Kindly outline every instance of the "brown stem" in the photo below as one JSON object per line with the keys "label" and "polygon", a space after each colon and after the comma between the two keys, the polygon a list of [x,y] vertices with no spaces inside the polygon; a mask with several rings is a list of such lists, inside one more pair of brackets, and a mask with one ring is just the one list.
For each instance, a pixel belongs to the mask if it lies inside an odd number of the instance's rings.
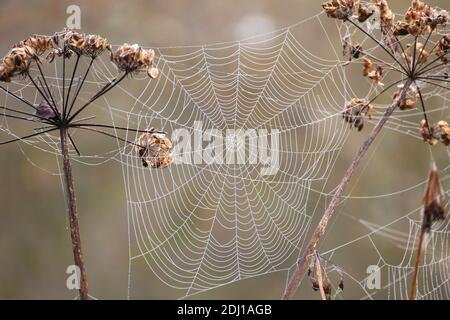
{"label": "brown stem", "polygon": [[423,247],[423,240],[425,232],[424,224],[422,222],[422,227],[421,225],[419,240],[417,252],[415,263],[414,273],[413,276],[411,289],[410,294],[410,300],[415,300],[416,297],[417,279],[419,268],[420,261]]}
{"label": "brown stem", "polygon": [[323,280],[321,268],[320,259],[318,255],[316,253],[316,261],[315,265],[316,269],[315,271],[319,287],[320,293],[322,300],[327,300],[323,285]]}
{"label": "brown stem", "polygon": [[68,128],[60,128],[61,149],[63,160],[63,164],[68,204],[70,228],[74,258],[75,263],[80,272],[80,287],[79,291],[81,300],[89,300],[88,291],[88,284],[84,262],[79,229],[75,192],[72,173],[69,151],[69,141]]}
{"label": "brown stem", "polygon": [[296,269],[285,290],[282,297],[283,300],[291,299],[295,293],[300,282],[303,274],[306,269],[308,259],[314,252],[319,241],[324,233],[329,221],[335,212],[335,210],[340,203],[343,193],[353,174],[372,143],[379,133],[391,115],[399,105],[400,100],[404,98],[413,80],[407,79],[400,94],[386,110],[376,125],[361,146],[338,186],[328,207],[315,230],[311,239],[303,255],[299,260]]}

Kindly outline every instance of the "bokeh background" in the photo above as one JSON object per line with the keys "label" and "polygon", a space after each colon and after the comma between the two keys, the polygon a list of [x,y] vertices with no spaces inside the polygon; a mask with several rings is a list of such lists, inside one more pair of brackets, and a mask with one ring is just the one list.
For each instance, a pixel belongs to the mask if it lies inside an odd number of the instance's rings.
{"label": "bokeh background", "polygon": [[[51,0],[45,1],[1,0],[0,11],[3,17],[0,21],[0,53],[5,54],[12,44],[32,34],[50,34],[64,27],[67,19],[66,8],[72,4],[80,5],[82,13],[82,31],[89,33],[96,33],[106,36],[111,43],[136,42],[155,47],[192,45],[231,41],[289,26],[320,11],[320,1],[290,0],[216,0],[92,1],[71,1]],[[66,268],[73,262],[64,197],[59,176],[55,175],[56,159],[24,145],[1,146],[0,154],[0,299],[72,299],[77,295],[66,288]],[[74,165],[82,238],[92,295],[101,299],[126,299],[128,294],[129,261],[126,205],[121,166],[118,162],[111,161],[99,166]],[[386,130],[369,153],[349,188],[354,196],[389,194],[417,184],[426,178],[430,161],[430,149],[418,140],[391,130]],[[367,231],[355,222],[355,217],[381,223],[388,217],[400,216],[420,206],[423,186],[395,196],[371,199],[351,199],[345,202],[322,244],[322,248],[332,248],[348,241]],[[279,299],[286,280],[286,271],[237,282],[202,294],[196,298]],[[143,263],[134,268],[131,292],[131,298],[178,298],[177,294],[155,278]],[[356,261],[346,271],[360,277],[366,272],[364,266],[377,263],[377,256],[368,254],[370,243],[365,242],[339,255],[337,262]],[[365,135],[366,131],[350,136],[341,152],[329,183],[330,189],[337,183]],[[447,152],[441,145],[432,149],[439,166],[443,168],[449,165]],[[388,253],[385,257],[395,263],[398,251],[388,251],[393,242],[380,240],[379,245]],[[298,298],[318,298],[306,282],[298,292]],[[408,0],[391,1],[392,10],[402,13],[409,4]],[[97,140],[84,138],[81,143],[86,150],[95,150],[102,137]],[[360,298],[362,292],[350,288],[346,298]],[[443,7],[448,7],[448,0],[428,2]],[[318,212],[327,203],[320,201]],[[314,205],[317,200],[313,194],[311,200]],[[309,30],[311,39],[316,35]]]}

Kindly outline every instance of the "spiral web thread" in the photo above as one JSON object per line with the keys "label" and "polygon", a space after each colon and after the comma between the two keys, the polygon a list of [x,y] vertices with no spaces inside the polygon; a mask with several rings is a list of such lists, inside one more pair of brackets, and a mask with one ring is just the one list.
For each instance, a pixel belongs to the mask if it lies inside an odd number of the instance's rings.
{"label": "spiral web thread", "polygon": [[[354,79],[349,78],[351,65],[361,63],[357,61],[347,64],[338,40],[353,32],[346,24],[336,23],[319,14],[277,31],[239,41],[193,46],[156,48],[156,63],[161,75],[154,81],[139,75],[133,89],[123,83],[116,89],[127,103],[117,102],[106,95],[92,105],[97,111],[103,111],[113,125],[140,129],[154,127],[170,133],[182,128],[193,134],[197,130],[196,121],[201,121],[203,129],[216,129],[225,134],[227,129],[278,129],[280,133],[280,168],[275,175],[261,175],[259,166],[251,164],[174,164],[165,170],[153,170],[143,167],[133,148],[118,141],[116,146],[93,155],[72,156],[77,161],[91,165],[101,165],[112,159],[121,162],[127,203],[129,244],[130,252],[129,297],[133,297],[133,269],[136,264],[143,264],[165,284],[180,291],[180,297],[187,297],[241,280],[277,272],[285,272],[288,280],[313,226],[311,221],[322,214],[321,204],[328,201],[330,193],[328,181],[343,146],[353,131],[342,121],[341,113],[346,101],[352,97],[364,98],[353,90]],[[358,260],[340,264],[336,262],[341,252],[362,246],[376,258],[376,263],[387,276],[378,294],[394,299],[407,298],[414,260],[417,235],[420,227],[420,201],[416,210],[377,224],[340,209],[338,219],[347,219],[366,230],[360,236],[331,248],[319,249],[330,278],[334,273],[345,278],[348,284],[359,289],[356,297],[373,299],[377,295],[366,288],[366,273],[352,273]],[[432,232],[428,240],[419,278],[419,298],[450,298],[449,274],[448,221]],[[85,100],[117,73],[107,58],[101,58],[94,66],[81,100]],[[417,109],[394,114],[385,129],[419,140],[416,121],[409,120],[422,113]],[[432,87],[423,91],[425,101],[439,95],[441,103],[429,111],[430,115],[438,114],[445,120],[448,98],[445,89]],[[49,153],[58,155],[58,139],[49,134],[22,142]],[[393,193],[353,197],[367,201],[404,196],[411,191],[424,189],[426,176],[424,180]],[[391,241],[402,259],[392,264],[385,259],[384,247],[378,245],[379,239]],[[30,84],[15,82],[9,86],[18,95],[27,96]],[[2,132],[19,137],[10,124],[11,120],[4,117],[1,124]],[[54,64],[55,77],[51,80],[56,89],[60,89],[59,65]],[[369,53],[378,49],[368,38],[360,42]],[[368,99],[380,90],[368,82],[365,94]],[[386,105],[377,103],[372,121],[376,122]],[[134,142],[139,134],[128,130],[124,138]],[[442,171],[444,186],[448,176],[448,165]],[[4,96],[4,105],[10,103],[12,98]],[[32,101],[40,103],[36,94]]]}

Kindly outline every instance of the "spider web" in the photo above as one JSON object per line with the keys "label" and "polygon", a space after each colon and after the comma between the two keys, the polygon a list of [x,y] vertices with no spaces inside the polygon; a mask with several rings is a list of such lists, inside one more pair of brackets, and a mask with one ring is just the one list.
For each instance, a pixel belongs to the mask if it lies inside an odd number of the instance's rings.
{"label": "spider web", "polygon": [[[336,174],[336,162],[352,132],[341,117],[343,107],[350,97],[369,98],[381,90],[367,81],[363,90],[354,85],[362,79],[352,79],[351,74],[358,74],[361,62],[346,63],[339,40],[353,31],[347,25],[329,21],[322,13],[285,28],[239,41],[191,46],[155,48],[160,76],[154,80],[138,76],[132,89],[125,84],[118,85],[119,98],[102,97],[92,107],[104,114],[98,118],[106,119],[115,126],[140,129],[154,127],[170,133],[183,128],[192,134],[208,129],[225,134],[227,129],[267,129],[271,138],[273,128],[280,131],[280,165],[275,175],[261,175],[261,166],[252,164],[200,163],[175,163],[165,170],[153,170],[143,167],[133,148],[118,141],[95,150],[89,156],[72,154],[74,160],[90,165],[100,165],[112,160],[121,162],[127,205],[129,243],[129,297],[133,296],[133,268],[143,265],[166,285],[180,291],[180,297],[188,297],[242,280],[284,271],[288,280],[295,267],[297,259],[332,193],[331,175]],[[348,195],[319,250],[329,277],[343,277],[352,288],[351,297],[366,298],[386,297],[396,299],[407,298],[415,254],[416,241],[420,226],[420,200],[415,210],[396,214],[378,223],[365,219],[363,215],[346,212],[347,203],[353,201],[367,201],[367,206],[376,205],[375,201],[397,200],[410,193],[419,198],[426,182],[425,173],[423,181],[392,193],[361,196]],[[447,220],[429,235],[419,275],[419,298],[449,299],[449,229]],[[401,133],[421,144],[416,121],[422,113],[417,109],[394,114],[384,129],[393,134]],[[85,101],[116,73],[113,65],[104,58],[97,62],[80,98]],[[367,261],[339,259],[362,247],[386,276],[380,290],[367,289]],[[447,118],[448,95],[444,89],[431,87],[423,91],[425,101],[441,99],[428,114]],[[350,223],[361,230],[359,236],[330,245],[326,240],[339,222]],[[23,142],[58,157],[58,139],[49,134]],[[15,82],[10,85],[20,96],[27,96],[31,85]],[[4,118],[1,127],[2,131],[12,136],[20,136],[10,124],[11,120]],[[61,90],[60,66],[54,64],[53,86]],[[373,124],[379,118],[387,104],[378,103],[374,111]],[[378,48],[363,37],[360,42],[368,52],[376,52]],[[443,184],[448,180],[448,152],[444,152]],[[138,136],[135,132],[125,131],[125,139],[135,141]],[[399,261],[389,261],[388,257],[396,250]],[[193,149],[182,156],[194,157],[197,151]],[[337,299],[345,297],[343,292],[335,290]],[[5,96],[5,105],[12,99]],[[40,103],[36,95],[32,101]]]}

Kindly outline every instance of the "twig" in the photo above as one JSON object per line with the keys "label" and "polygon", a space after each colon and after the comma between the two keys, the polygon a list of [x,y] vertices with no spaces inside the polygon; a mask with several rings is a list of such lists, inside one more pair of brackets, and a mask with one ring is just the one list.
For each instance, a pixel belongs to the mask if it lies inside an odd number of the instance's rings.
{"label": "twig", "polygon": [[65,120],[67,117],[67,111],[68,103],[70,96],[72,86],[73,82],[77,69],[81,55],[79,54],[77,54],[77,58],[75,64],[71,78],[68,89],[66,103],[64,104],[63,102],[63,116]]}
{"label": "twig", "polygon": [[417,278],[419,270],[419,266],[421,258],[423,247],[423,241],[425,233],[424,223],[422,223],[420,230],[419,240],[416,258],[415,260],[415,264],[412,283],[410,294],[410,300],[415,300],[416,296],[417,282]]}
{"label": "twig", "polygon": [[32,103],[25,99],[17,95],[11,91],[7,89],[2,86],[0,86],[1,91],[2,90],[13,97],[29,106],[36,110],[37,110],[37,107],[32,104]]}
{"label": "twig", "polygon": [[58,128],[53,128],[44,131],[40,131],[40,132],[28,135],[17,138],[11,140],[0,142],[0,145],[3,145],[27,139],[40,135],[44,133],[48,133],[57,129]]}
{"label": "twig", "polygon": [[115,79],[107,84],[99,91],[88,101],[78,110],[71,116],[70,116],[68,121],[70,122],[71,121],[80,113],[87,107],[96,100],[108,92],[122,81],[128,74],[129,73],[124,73],[119,79]]}
{"label": "twig", "polygon": [[323,280],[321,268],[320,259],[320,258],[316,251],[315,268],[316,269],[315,271],[319,287],[320,293],[322,300],[327,300],[323,285]]}
{"label": "twig", "polygon": [[80,277],[79,282],[80,286],[79,291],[81,300],[89,300],[88,289],[88,282],[84,262],[84,258],[82,249],[80,236],[75,192],[69,150],[69,141],[68,128],[62,126],[60,130],[61,150],[63,158],[63,163],[68,207],[72,245],[73,253],[76,266],[79,268],[80,274],[79,272]]}
{"label": "twig", "polygon": [[79,83],[76,91],[72,99],[72,100],[71,104],[67,112],[66,118],[68,118],[76,101],[79,94],[83,86],[91,68],[95,59],[96,58],[91,58],[90,62],[81,81],[81,83]]}

